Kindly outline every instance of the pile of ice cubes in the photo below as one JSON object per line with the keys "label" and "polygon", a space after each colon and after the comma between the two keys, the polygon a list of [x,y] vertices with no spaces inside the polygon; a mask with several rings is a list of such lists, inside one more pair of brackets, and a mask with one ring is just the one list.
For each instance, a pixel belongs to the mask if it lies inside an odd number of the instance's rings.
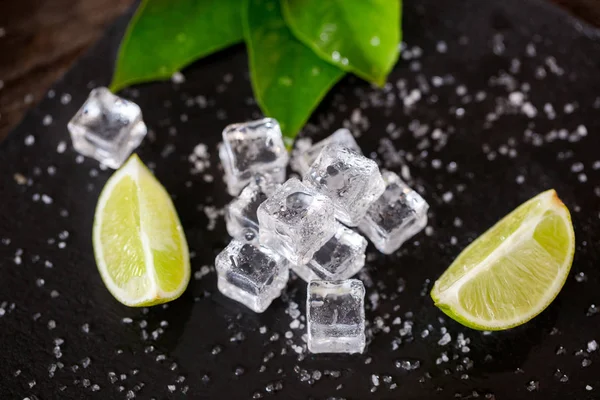
{"label": "pile of ice cubes", "polygon": [[[360,280],[351,279],[365,264],[366,239],[352,228],[357,227],[383,253],[390,254],[426,226],[428,205],[421,196],[409,187],[393,172],[380,170],[375,162],[363,156],[352,134],[347,129],[340,129],[327,138],[300,152],[291,164],[304,177],[285,180],[289,157],[284,144],[279,124],[273,119],[265,119],[226,126],[219,152],[228,192],[236,198],[227,206],[226,219],[227,230],[234,240],[215,258],[219,290],[225,295],[240,302],[256,312],[263,312],[287,285],[290,269],[308,283],[307,304],[308,350],[314,353],[333,352],[354,353],[363,351],[365,346],[364,287]],[[96,159],[112,168],[118,168],[141,142],[147,132],[139,106],[115,95],[105,88],[93,89],[81,108],[68,124],[74,147],[78,152]]]}
{"label": "pile of ice cubes", "polygon": [[364,266],[367,240],[353,229],[357,227],[383,253],[390,254],[426,226],[428,205],[419,194],[412,190],[393,172],[380,170],[375,162],[363,156],[352,134],[347,129],[341,129],[297,155],[293,164],[302,177],[302,181],[293,177],[287,180],[285,172],[289,159],[277,121],[267,118],[261,120],[227,126],[218,152],[225,171],[224,177],[229,193],[236,197],[226,208],[226,224],[233,241],[215,258],[219,290],[225,295],[240,302],[256,312],[264,312],[285,287],[291,270],[308,283],[307,304],[308,348],[313,353],[336,352],[351,353],[362,352],[365,346],[364,287],[360,280],[350,279]]}

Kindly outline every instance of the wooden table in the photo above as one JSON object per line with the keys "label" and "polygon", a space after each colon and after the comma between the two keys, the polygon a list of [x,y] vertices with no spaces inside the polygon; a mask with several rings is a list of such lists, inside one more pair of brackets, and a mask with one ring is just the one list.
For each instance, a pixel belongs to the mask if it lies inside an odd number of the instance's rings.
{"label": "wooden table", "polygon": [[[37,103],[54,81],[64,73],[76,58],[98,39],[105,27],[132,4],[134,0],[5,0],[0,3],[0,141],[19,122],[27,109]],[[568,9],[574,14],[592,24],[600,27],[600,0],[550,0]]]}

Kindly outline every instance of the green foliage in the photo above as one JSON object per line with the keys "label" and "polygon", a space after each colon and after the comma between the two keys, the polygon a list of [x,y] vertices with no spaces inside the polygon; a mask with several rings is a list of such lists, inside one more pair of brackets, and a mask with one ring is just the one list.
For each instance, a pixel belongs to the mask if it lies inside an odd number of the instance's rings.
{"label": "green foliage", "polygon": [[244,29],[249,58],[250,76],[256,100],[265,114],[278,119],[286,137],[293,137],[302,127],[316,106],[331,87],[344,75],[344,71],[322,60],[293,36],[283,20],[278,0],[246,0]]}
{"label": "green foliage", "polygon": [[132,84],[156,80],[169,79],[173,74],[194,61],[243,40],[243,34],[241,20],[241,0],[144,0],[135,14],[122,41],[110,90],[116,91]]}
{"label": "green foliage", "polygon": [[130,24],[121,45],[110,90],[116,91],[132,84],[170,78],[173,74],[194,61],[245,39],[248,51],[251,82],[256,99],[264,114],[278,119],[287,138],[293,139],[326,93],[348,71],[381,86],[397,60],[400,40],[401,0],[144,0]]}
{"label": "green foliage", "polygon": [[399,54],[400,32],[400,5],[398,1],[388,0],[361,0],[357,1],[339,0],[282,0],[282,6],[286,22],[297,38],[303,42],[322,58],[346,71],[352,72],[361,77],[382,86],[385,82],[387,76],[396,62]]}

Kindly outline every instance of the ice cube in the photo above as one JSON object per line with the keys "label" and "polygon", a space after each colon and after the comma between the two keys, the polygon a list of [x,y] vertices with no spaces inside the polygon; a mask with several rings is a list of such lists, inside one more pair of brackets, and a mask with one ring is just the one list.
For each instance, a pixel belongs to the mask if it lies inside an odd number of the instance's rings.
{"label": "ice cube", "polygon": [[291,265],[292,270],[307,282],[314,280],[326,280],[330,281],[347,279],[356,274],[365,265],[365,252],[367,245],[367,241],[363,236],[339,223],[336,223],[336,233],[327,243],[316,252],[311,260],[308,264],[299,266]]}
{"label": "ice cube", "polygon": [[308,284],[306,313],[307,311],[308,350],[313,353],[362,353],[365,346],[365,325],[364,302],[365,289],[363,284],[360,280],[350,279],[341,281],[327,281],[313,280]]}
{"label": "ice cube", "polygon": [[305,185],[296,178],[292,178],[279,187],[270,197],[259,206],[257,212],[260,232],[259,239],[261,244],[270,248],[285,256],[293,264],[305,264],[309,262],[315,252],[319,249],[334,235],[336,227],[334,215],[334,208],[330,199]]}
{"label": "ice cube", "polygon": [[141,143],[147,132],[146,126],[142,119],[142,115],[140,107],[134,103],[113,94],[104,86],[91,90],[89,97],[68,124],[68,129],[72,139],[74,149],[83,155],[91,157],[114,169],[119,168],[136,147]]}
{"label": "ice cube", "polygon": [[375,162],[346,147],[333,144],[325,147],[304,177],[304,184],[331,198],[334,205],[336,218],[346,225],[357,226],[369,207],[385,190],[385,184]]}
{"label": "ice cube", "polygon": [[423,229],[427,224],[427,212],[429,207],[426,201],[416,192],[408,186],[393,172],[383,170],[383,178],[386,184],[386,189],[382,196],[372,204],[365,216],[359,225],[359,229],[370,239],[378,250],[385,254],[390,254],[397,250],[403,243]]}
{"label": "ice cube", "polygon": [[240,192],[251,180],[253,176],[257,174],[270,175],[274,182],[280,183],[285,180],[285,171],[289,158],[287,151],[284,144],[280,127],[276,120],[265,117],[265,119],[230,125],[223,130],[223,143],[219,148],[219,156],[224,168],[224,179],[227,185],[228,191],[232,196],[237,196]]}
{"label": "ice cube", "polygon": [[226,209],[225,218],[228,233],[234,238],[242,240],[249,240],[258,239],[258,234],[259,228],[258,223],[257,212],[258,206],[280,185],[273,183],[268,176],[256,175],[246,187],[242,191],[239,196],[230,202]]}
{"label": "ice cube", "polygon": [[221,293],[245,305],[257,313],[265,311],[274,299],[280,296],[281,292],[286,285],[289,275],[289,262],[283,257],[269,249],[246,242],[234,239],[216,258],[215,263],[218,276],[218,288]]}
{"label": "ice cube", "polygon": [[306,173],[317,158],[323,149],[325,147],[330,144],[338,144],[344,146],[353,150],[360,154],[362,154],[361,150],[351,132],[348,129],[342,128],[337,130],[332,134],[326,138],[314,144],[310,147],[294,157],[293,164],[294,169],[302,175],[306,174]]}

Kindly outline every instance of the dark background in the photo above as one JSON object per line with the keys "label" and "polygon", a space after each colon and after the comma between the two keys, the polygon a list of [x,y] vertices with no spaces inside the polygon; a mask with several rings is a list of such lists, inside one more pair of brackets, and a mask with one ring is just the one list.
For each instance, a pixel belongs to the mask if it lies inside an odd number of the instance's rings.
{"label": "dark background", "polygon": [[[112,26],[93,50],[85,54],[36,106],[0,147],[0,399],[61,400],[100,399],[265,399],[542,400],[599,400],[600,352],[589,347],[600,340],[600,253],[597,242],[600,229],[600,96],[600,34],[541,0],[404,0],[403,24],[409,46],[392,72],[385,93],[352,76],[344,77],[317,109],[301,135],[319,140],[337,127],[348,126],[364,152],[395,173],[407,167],[412,177],[408,180],[430,203],[429,234],[421,233],[393,255],[385,256],[368,247],[367,266],[360,275],[367,288],[366,314],[369,343],[365,355],[296,355],[305,327],[291,328],[292,319],[305,317],[306,284],[293,277],[284,294],[264,314],[255,314],[218,293],[213,265],[215,256],[229,242],[222,216],[215,215],[228,202],[217,155],[218,134],[228,123],[258,118],[261,114],[252,97],[244,46],[235,46],[185,68],[185,82],[162,81],[124,90],[123,95],[139,104],[150,132],[136,152],[171,193],[190,247],[193,278],[183,297],[168,305],[141,310],[120,306],[103,285],[94,262],[91,237],[94,208],[100,191],[113,171],[99,168],[97,161],[75,154],[66,126],[93,87],[107,85],[128,15]],[[442,315],[427,296],[432,284],[462,248],[521,202],[552,186],[572,212],[577,246],[572,270],[558,298],[534,320],[515,329],[487,334],[468,329]],[[62,40],[77,41],[90,32],[105,7],[92,8],[88,20],[78,19],[78,12],[92,4],[72,1],[66,17],[55,26],[75,24],[82,33],[61,34]],[[518,87],[539,111],[534,117],[503,106]],[[206,145],[211,166],[202,173],[194,173],[193,150],[199,143]],[[421,101],[412,108],[402,102],[411,89],[423,87]],[[40,66],[23,83],[40,87],[46,67]],[[51,34],[38,33],[37,52],[48,51]],[[0,51],[0,57],[16,59],[28,47],[23,44],[11,53]],[[23,6],[24,21],[34,17],[36,8]],[[451,335],[452,343],[438,344],[445,332]],[[554,104],[554,117],[545,111],[546,103]],[[409,372],[401,367],[406,360],[416,367]],[[450,51],[437,51],[441,39]],[[446,83],[433,87],[434,76]],[[205,97],[202,107],[195,99],[200,94]]]}
{"label": "dark background", "polygon": [[[105,28],[109,24],[132,4],[132,0],[5,0],[0,2],[0,83],[0,141],[21,119],[25,111],[37,103],[53,82],[60,77],[85,50],[96,41]],[[547,0],[558,4],[580,18],[596,26],[600,26],[600,0]]]}

